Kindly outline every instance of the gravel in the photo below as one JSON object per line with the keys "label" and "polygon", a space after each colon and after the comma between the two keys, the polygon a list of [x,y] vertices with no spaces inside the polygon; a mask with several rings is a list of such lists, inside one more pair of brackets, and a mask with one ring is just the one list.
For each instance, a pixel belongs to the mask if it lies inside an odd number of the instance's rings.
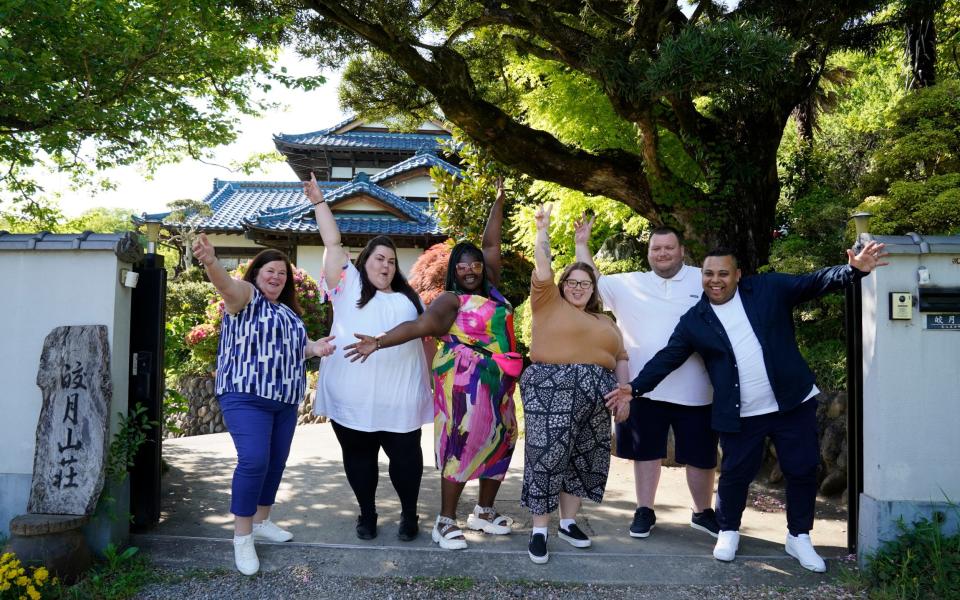
{"label": "gravel", "polygon": [[867,599],[866,594],[849,590],[835,582],[823,583],[815,587],[723,586],[710,585],[698,586],[563,584],[534,581],[479,581],[462,577],[428,578],[362,578],[321,575],[308,565],[298,565],[252,577],[245,577],[235,572],[166,573],[163,578],[165,582],[148,586],[135,598],[160,600],[217,599],[360,599],[399,600],[421,598],[447,598],[461,600],[477,600],[521,598],[538,600],[567,599],[595,600],[632,598],[642,600],[839,600]]}

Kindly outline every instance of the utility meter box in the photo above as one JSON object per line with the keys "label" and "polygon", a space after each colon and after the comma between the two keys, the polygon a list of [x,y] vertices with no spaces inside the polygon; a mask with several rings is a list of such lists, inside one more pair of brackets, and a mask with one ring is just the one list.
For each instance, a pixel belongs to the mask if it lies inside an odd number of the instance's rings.
{"label": "utility meter box", "polygon": [[873,239],[885,243],[890,265],[879,268],[862,281],[863,491],[859,498],[858,549],[861,558],[877,550],[881,543],[897,538],[899,518],[908,524],[922,518],[943,523],[946,532],[957,531],[960,514],[955,505],[960,501],[960,236],[945,237],[897,236],[872,236],[862,233],[861,242]]}

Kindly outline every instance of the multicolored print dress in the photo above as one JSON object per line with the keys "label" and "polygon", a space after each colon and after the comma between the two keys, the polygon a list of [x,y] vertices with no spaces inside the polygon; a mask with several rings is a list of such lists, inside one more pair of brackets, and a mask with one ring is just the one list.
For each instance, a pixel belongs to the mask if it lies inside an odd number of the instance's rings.
{"label": "multicolored print dress", "polygon": [[450,480],[464,482],[479,478],[503,480],[510,462],[517,438],[517,428],[513,396],[516,377],[505,374],[492,355],[516,351],[512,307],[496,289],[490,288],[490,299],[481,295],[459,294],[460,307],[456,319],[449,332],[441,338],[441,346],[433,361],[435,432],[435,446],[437,466],[442,469],[442,476]]}

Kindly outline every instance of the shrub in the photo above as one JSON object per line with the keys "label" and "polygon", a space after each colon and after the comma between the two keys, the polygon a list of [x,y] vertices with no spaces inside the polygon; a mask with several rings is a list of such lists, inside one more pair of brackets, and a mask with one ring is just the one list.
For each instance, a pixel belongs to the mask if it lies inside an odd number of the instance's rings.
{"label": "shrub", "polygon": [[897,539],[886,543],[873,555],[867,558],[867,567],[864,574],[871,589],[871,598],[897,598],[951,600],[960,599],[960,532],[949,536],[943,533],[941,519],[933,520],[921,519],[909,527],[901,520],[898,524],[900,534]]}
{"label": "shrub", "polygon": [[412,287],[419,295],[425,306],[429,306],[432,301],[444,291],[447,265],[452,247],[449,242],[442,242],[429,247],[416,261],[409,272],[409,282]]}

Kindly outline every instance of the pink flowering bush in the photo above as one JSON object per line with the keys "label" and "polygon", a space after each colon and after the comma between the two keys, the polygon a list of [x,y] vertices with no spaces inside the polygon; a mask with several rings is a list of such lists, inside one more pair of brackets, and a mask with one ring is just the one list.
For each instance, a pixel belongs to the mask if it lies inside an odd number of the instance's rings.
{"label": "pink flowering bush", "polygon": [[[185,337],[186,345],[191,353],[187,370],[194,372],[211,372],[215,370],[221,323],[225,309],[224,302],[214,290],[208,297],[208,303],[204,311],[204,320],[191,328]],[[301,269],[294,267],[292,275],[298,300],[304,312],[302,316],[310,340],[329,335],[329,322],[327,318],[328,305],[320,303],[321,293],[316,281]],[[242,278],[249,265],[249,261],[240,265],[231,275],[238,279]]]}

